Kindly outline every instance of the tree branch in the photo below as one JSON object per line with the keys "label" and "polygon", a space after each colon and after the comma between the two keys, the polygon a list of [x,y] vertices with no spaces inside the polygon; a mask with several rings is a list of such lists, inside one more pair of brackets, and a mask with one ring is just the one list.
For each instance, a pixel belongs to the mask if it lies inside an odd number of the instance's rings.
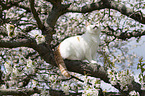
{"label": "tree branch", "polygon": [[117,1],[111,0],[102,0],[100,1],[99,1],[95,3],[87,4],[82,7],[70,6],[67,10],[67,12],[73,12],[84,13],[91,12],[97,10],[108,8],[108,9],[112,9],[116,10],[129,17],[143,24],[145,24],[145,14],[144,14],[140,11],[134,11],[134,10],[129,8],[122,4],[115,2]]}
{"label": "tree branch", "polygon": [[26,33],[27,33],[37,28],[34,24],[33,26],[28,26],[24,29],[22,30]]}
{"label": "tree branch", "polygon": [[61,4],[62,0],[45,0],[49,2],[55,6]]}
{"label": "tree branch", "polygon": [[24,0],[15,0],[12,2],[13,1],[6,2],[8,3],[4,2],[0,2],[0,4],[2,7],[2,11],[5,10],[6,10],[14,6],[23,1]]}
{"label": "tree branch", "polygon": [[[113,29],[108,26],[107,26],[109,30],[109,32],[105,30],[101,32],[107,34],[109,36],[114,36],[116,38],[124,40],[129,39],[133,37],[137,37],[135,38],[140,37],[144,35],[145,35],[145,30],[141,31],[143,30],[135,30],[132,32],[122,32],[121,34],[117,35],[116,33],[117,31]],[[121,30],[121,29],[120,28],[120,30]]]}
{"label": "tree branch", "polygon": [[47,22],[48,25],[53,28],[56,23],[56,22],[60,16],[64,14],[67,10],[67,9],[70,5],[71,4],[66,5],[60,4],[56,6],[53,6],[52,10],[50,12],[46,22]]}
{"label": "tree branch", "polygon": [[4,40],[0,40],[0,47],[3,48],[10,48],[23,47],[33,47],[31,46],[35,44],[33,43],[37,43],[32,39],[15,39],[17,40],[10,41]]}
{"label": "tree branch", "polygon": [[17,4],[19,3],[14,3],[13,5],[15,6],[23,9],[27,11],[25,12],[31,12],[31,9],[23,5]]}
{"label": "tree branch", "polygon": [[0,89],[0,95],[19,95],[26,96],[31,95],[35,93],[36,93],[40,94],[41,92],[41,90],[36,88],[26,89],[22,88],[24,89]]}
{"label": "tree branch", "polygon": [[[66,66],[69,71],[75,72],[85,75],[85,74],[89,75],[93,77],[99,78],[105,82],[108,83],[110,83],[107,72],[105,70],[102,66],[96,64],[96,65],[91,64],[87,64],[83,62],[79,61],[65,60],[65,62]],[[129,90],[126,92],[125,92],[127,95],[130,91],[134,90],[141,93],[145,91],[142,91],[141,89],[141,85],[138,83],[134,81],[133,82],[133,83],[129,85],[128,84]],[[111,85],[113,86],[119,90],[124,93],[123,91],[123,90],[120,89],[120,85],[118,84],[116,85]]]}
{"label": "tree branch", "polygon": [[[0,69],[0,85],[2,84],[6,84],[5,83],[3,79],[3,74],[4,74],[2,70]],[[0,67],[1,68],[1,65]]]}
{"label": "tree branch", "polygon": [[99,1],[99,2],[88,4],[84,5],[83,7],[79,7],[73,6],[71,5],[67,10],[67,12],[71,12],[84,13],[91,12],[97,10],[104,9],[105,7],[102,2]]}
{"label": "tree branch", "polygon": [[100,0],[104,3],[102,4],[106,6],[106,8],[113,9],[114,9],[129,17],[143,24],[145,24],[145,14],[142,13],[140,9],[140,11],[134,11],[134,10],[129,8],[122,4],[115,2],[117,1],[111,0]]}
{"label": "tree branch", "polygon": [[35,19],[37,23],[39,29],[43,30],[44,26],[41,21],[38,15],[38,13],[37,13],[35,8],[34,7],[34,0],[29,0],[30,4],[31,11],[33,15],[33,16]]}
{"label": "tree branch", "polygon": [[[63,91],[51,89],[50,88],[49,92],[51,96],[68,96],[68,95],[65,95]],[[83,96],[82,95],[81,91],[80,93],[70,93],[69,92],[69,96]]]}

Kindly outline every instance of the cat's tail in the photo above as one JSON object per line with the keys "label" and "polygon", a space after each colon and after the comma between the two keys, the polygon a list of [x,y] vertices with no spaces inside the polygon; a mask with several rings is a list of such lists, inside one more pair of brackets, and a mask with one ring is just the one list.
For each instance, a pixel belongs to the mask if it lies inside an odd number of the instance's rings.
{"label": "cat's tail", "polygon": [[55,59],[57,66],[58,64],[59,69],[61,72],[63,76],[67,77],[71,77],[66,67],[62,57],[59,50],[59,48],[58,46],[57,51],[56,49],[54,56],[55,54]]}

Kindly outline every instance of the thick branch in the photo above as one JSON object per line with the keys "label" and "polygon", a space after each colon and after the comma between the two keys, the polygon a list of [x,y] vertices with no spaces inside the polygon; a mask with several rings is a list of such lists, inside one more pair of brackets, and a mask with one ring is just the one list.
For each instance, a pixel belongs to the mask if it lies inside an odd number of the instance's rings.
{"label": "thick branch", "polygon": [[78,61],[65,60],[65,63],[69,71],[71,71],[83,74],[85,74],[83,75],[87,74],[91,76],[99,78],[103,80],[108,83],[109,83],[109,79],[107,73],[102,66],[95,64],[97,65],[92,64],[88,64],[84,62]]}
{"label": "thick branch", "polygon": [[72,6],[68,8],[67,12],[73,12],[84,13],[91,12],[97,10],[108,8],[109,9],[114,9],[131,18],[143,24],[145,24],[145,14],[144,14],[140,11],[134,11],[134,10],[129,8],[122,4],[115,2],[117,1],[111,0],[102,0],[98,2],[85,5],[82,7],[80,7]]}
{"label": "thick branch", "polygon": [[45,0],[49,2],[55,6],[61,4],[62,0]]}
{"label": "thick branch", "polygon": [[84,5],[86,6],[81,7],[73,6],[71,5],[67,10],[67,12],[73,12],[84,13],[91,12],[97,10],[104,9],[105,7],[102,2],[99,1],[99,2],[88,4]]}
{"label": "thick branch", "polygon": [[10,48],[23,47],[31,47],[33,44],[34,42],[35,44],[34,40],[30,39],[17,39],[13,41],[1,40],[0,41],[0,47],[3,48]]}
{"label": "thick branch", "polygon": [[22,88],[24,89],[0,89],[0,95],[19,95],[26,96],[31,95],[35,93],[36,93],[40,94],[41,92],[42,91],[36,88],[31,89],[33,88],[30,89],[26,89]]}
{"label": "thick branch", "polygon": [[55,25],[59,17],[65,13],[67,9],[70,5],[71,4],[65,5],[60,4],[56,6],[53,6],[53,7],[50,13],[49,14],[48,18],[47,19],[47,24],[51,27],[53,28]]}
{"label": "thick branch", "polygon": [[129,17],[143,24],[145,24],[145,14],[142,13],[140,9],[140,11],[134,11],[134,10],[129,8],[122,4],[118,3],[113,0],[101,0],[103,1],[103,5],[104,5],[107,7],[105,8],[114,9]]}
{"label": "thick branch", "polygon": [[[107,83],[110,83],[107,72],[106,72],[102,66],[96,64],[96,65],[91,64],[87,64],[83,62],[79,61],[77,61],[65,60],[65,64],[66,64],[68,70],[71,71],[76,72],[82,74],[86,75],[85,74],[89,75],[93,77],[99,78]],[[126,92],[125,92],[127,95],[130,91],[134,90],[141,93],[143,92],[141,89],[141,85],[138,83],[134,81],[133,82],[133,83],[129,85],[127,86],[129,86],[129,90]],[[119,90],[124,93],[121,89],[120,90],[120,85],[118,84],[116,85],[112,85]]]}
{"label": "thick branch", "polygon": [[[87,64],[80,61],[77,61],[65,60],[65,63],[69,71],[77,72],[78,73],[83,74],[87,74],[94,77],[99,78],[108,83],[110,83],[109,80],[107,72],[105,71],[103,67],[99,65]],[[0,45],[0,47],[5,47],[9,48],[16,47],[24,46],[27,47],[31,47],[37,51],[44,60],[52,65],[55,65],[56,66],[53,54],[53,51],[49,48],[44,45],[46,44],[42,44],[36,45],[32,44],[32,41],[30,44],[31,39],[30,42],[28,38],[28,40],[26,39],[22,39],[21,41],[21,39],[17,41],[12,41],[2,42],[1,40]],[[129,89],[130,91],[135,90],[139,92],[142,92],[140,86],[141,85],[135,82],[130,85],[130,89]],[[116,88],[120,90],[120,85],[115,85]]]}

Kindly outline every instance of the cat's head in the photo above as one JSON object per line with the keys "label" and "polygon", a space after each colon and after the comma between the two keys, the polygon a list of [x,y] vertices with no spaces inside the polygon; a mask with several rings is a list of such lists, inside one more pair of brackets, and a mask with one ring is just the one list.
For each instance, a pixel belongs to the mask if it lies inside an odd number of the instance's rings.
{"label": "cat's head", "polygon": [[101,29],[101,27],[99,23],[98,24],[92,25],[87,25],[86,29],[86,33],[92,34],[96,35],[94,34],[99,35],[100,35]]}

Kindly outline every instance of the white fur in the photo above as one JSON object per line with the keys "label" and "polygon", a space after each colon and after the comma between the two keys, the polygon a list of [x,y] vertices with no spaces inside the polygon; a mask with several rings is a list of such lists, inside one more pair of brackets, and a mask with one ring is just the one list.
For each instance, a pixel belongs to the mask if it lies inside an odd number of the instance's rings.
{"label": "white fur", "polygon": [[70,37],[66,39],[62,42],[61,43],[59,47],[60,53],[62,57],[62,58],[72,60],[87,60],[92,63],[95,63],[97,57],[96,56],[96,55],[98,48],[100,40],[99,36],[101,31],[100,25],[98,25],[96,26],[98,27],[94,27],[97,25],[88,25],[86,28],[86,30],[85,34],[76,36]]}

